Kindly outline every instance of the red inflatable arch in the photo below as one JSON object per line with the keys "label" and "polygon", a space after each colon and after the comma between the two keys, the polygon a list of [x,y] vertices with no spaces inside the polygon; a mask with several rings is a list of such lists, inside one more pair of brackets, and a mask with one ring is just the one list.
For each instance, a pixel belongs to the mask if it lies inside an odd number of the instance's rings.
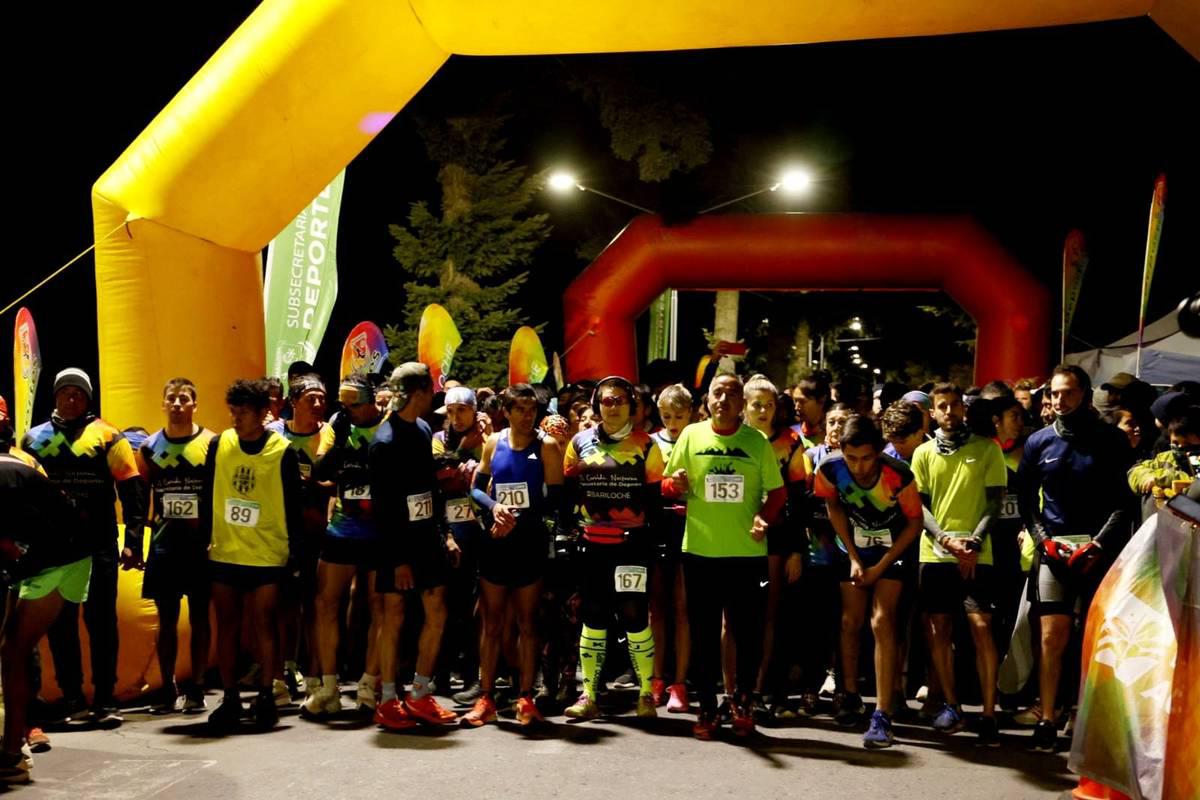
{"label": "red inflatable arch", "polygon": [[977,322],[975,382],[1045,375],[1049,361],[1051,298],[1047,290],[972,220],[959,217],[787,214],[782,215],[727,215],[700,217],[684,225],[667,226],[656,216],[637,217],[569,287],[564,298],[565,341],[570,348],[566,363],[572,379],[598,378],[610,374],[637,376],[636,319],[666,288],[701,290],[740,289],[763,291],[812,290],[943,290]]}

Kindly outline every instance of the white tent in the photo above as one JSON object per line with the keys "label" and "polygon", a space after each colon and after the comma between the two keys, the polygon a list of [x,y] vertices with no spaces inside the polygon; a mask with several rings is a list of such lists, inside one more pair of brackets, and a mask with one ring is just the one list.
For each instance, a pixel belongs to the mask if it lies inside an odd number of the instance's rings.
{"label": "white tent", "polygon": [[[1156,385],[1171,385],[1183,380],[1200,380],[1200,339],[1190,338],[1180,331],[1176,311],[1148,325],[1144,332],[1141,372],[1141,379]],[[1065,362],[1078,365],[1087,371],[1097,386],[1118,372],[1135,374],[1137,333],[1136,331],[1103,348],[1067,354]]]}

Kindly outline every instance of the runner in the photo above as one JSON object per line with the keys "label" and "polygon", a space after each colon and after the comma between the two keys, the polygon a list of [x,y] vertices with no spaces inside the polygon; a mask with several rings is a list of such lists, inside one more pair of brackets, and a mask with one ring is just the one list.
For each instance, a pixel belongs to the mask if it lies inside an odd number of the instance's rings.
{"label": "runner", "polygon": [[1047,391],[1055,420],[1027,439],[1018,472],[1020,514],[1027,530],[1037,539],[1038,557],[1031,589],[1041,631],[1039,678],[1042,718],[1035,727],[1032,744],[1035,751],[1054,752],[1057,738],[1056,704],[1064,654],[1070,638],[1074,616],[1084,617],[1095,588],[1130,536],[1136,505],[1125,481],[1132,455],[1124,434],[1099,420],[1090,407],[1091,381],[1086,372],[1071,364],[1055,368]]}
{"label": "runner", "polygon": [[510,610],[514,610],[519,634],[519,691],[516,707],[517,722],[524,726],[544,720],[532,697],[538,662],[537,616],[548,549],[553,547],[542,516],[561,507],[562,475],[562,451],[553,437],[542,435],[535,427],[538,410],[537,398],[530,384],[513,384],[502,393],[502,402],[510,427],[492,435],[485,442],[482,458],[474,477],[473,499],[487,511],[487,537],[480,542],[479,557],[480,606],[483,622],[479,648],[482,693],[461,721],[476,728],[496,719],[495,684],[497,666]]}
{"label": "runner", "polygon": [[236,665],[245,610],[252,626],[258,665],[258,692],[252,711],[259,728],[272,729],[278,720],[272,677],[279,673],[280,648],[278,610],[282,583],[296,572],[296,552],[302,524],[302,487],[297,456],[282,436],[264,427],[270,397],[263,381],[237,380],[225,392],[232,427],[210,440],[206,458],[207,490],[201,494],[200,515],[202,530],[211,530],[209,554],[212,597],[217,626],[217,658],[224,690],[223,703],[208,716],[209,725],[217,732],[227,732],[237,726],[243,712],[237,686]]}
{"label": "runner", "polygon": [[792,394],[797,422],[793,427],[803,437],[806,449],[816,446],[825,439],[825,422],[827,412],[831,404],[830,377],[828,373],[818,370],[803,378],[793,389]]}
{"label": "runner", "polygon": [[50,420],[25,432],[20,449],[36,459],[54,485],[66,493],[86,517],[87,539],[91,544],[92,567],[82,615],[88,631],[94,694],[91,712],[87,712],[82,687],[83,679],[77,604],[68,599],[49,633],[57,682],[63,694],[61,718],[80,719],[87,715],[95,725],[114,728],[122,722],[114,697],[118,644],[116,605],[118,553],[114,489],[120,500],[127,531],[135,533],[145,526],[144,500],[135,456],[129,444],[118,430],[89,411],[93,396],[91,380],[84,371],[70,367],[57,374],[54,385],[55,410]]}
{"label": "runner", "polygon": [[313,479],[321,483],[332,483],[336,489],[333,512],[325,534],[317,569],[317,593],[315,598],[317,659],[319,663],[321,688],[308,696],[301,706],[301,715],[317,719],[341,711],[338,681],[338,649],[341,627],[339,615],[345,595],[356,575],[366,580],[370,621],[367,638],[366,669],[358,682],[356,704],[357,710],[373,713],[376,706],[375,688],[379,667],[378,640],[382,622],[382,601],[375,589],[380,534],[375,519],[368,469],[368,450],[384,417],[376,405],[371,383],[365,376],[351,374],[342,379],[338,398],[343,407],[323,429]]}
{"label": "runner", "polygon": [[869,602],[872,606],[871,625],[875,640],[876,706],[863,741],[867,748],[881,748],[893,745],[891,717],[896,672],[898,668],[897,608],[907,575],[904,560],[905,551],[921,532],[923,513],[911,472],[905,463],[882,454],[883,439],[873,420],[856,414],[847,420],[839,436],[840,451],[830,454],[817,465],[813,494],[825,500],[830,522],[838,537],[839,547],[846,555],[840,587],[842,604],[841,658],[844,695],[837,714],[837,722],[845,727],[857,724],[865,710],[859,693],[857,670],[860,634]]}
{"label": "runner", "polygon": [[794,635],[778,636],[779,650],[776,656],[777,630],[788,632],[793,628],[791,614],[784,615],[784,624],[778,625],[781,605],[795,611],[797,607],[795,592],[789,591],[800,581],[807,542],[804,537],[803,498],[807,485],[803,439],[800,433],[787,425],[779,410],[779,391],[765,376],[755,376],[745,385],[746,407],[743,418],[747,424],[768,438],[787,490],[788,503],[778,521],[767,532],[768,558],[768,587],[762,658],[753,701],[753,711],[759,722],[764,723],[796,715],[787,702],[786,674],[794,660]]}
{"label": "runner", "polygon": [[967,425],[962,389],[955,384],[941,383],[933,387],[934,418],[938,425],[935,441],[922,443],[913,454],[912,470],[924,505],[932,512],[940,532],[936,539],[928,533],[921,538],[919,586],[921,609],[929,615],[931,658],[946,703],[933,721],[934,729],[953,734],[966,725],[957,700],[952,646],[954,614],[965,611],[976,652],[976,663],[984,701],[978,732],[980,745],[999,746],[995,709],[998,658],[991,628],[996,592],[991,533],[1000,515],[1008,479],[1001,448],[993,441],[973,433]]}
{"label": "runner", "polygon": [[612,375],[597,383],[591,406],[600,419],[599,426],[578,432],[567,447],[564,463],[568,504],[578,510],[578,522],[583,531],[580,552],[583,625],[579,644],[584,680],[583,690],[577,701],[564,712],[569,719],[590,720],[600,715],[596,700],[606,652],[608,626],[615,618],[626,631],[630,657],[640,685],[636,711],[639,717],[656,717],[652,688],[655,646],[648,619],[647,586],[653,543],[648,523],[661,503],[662,456],[646,432],[633,428],[631,413],[636,394],[633,385],[624,378]]}
{"label": "runner", "polygon": [[39,730],[29,728],[29,711],[37,690],[38,677],[33,667],[35,649],[67,602],[75,606],[85,601],[90,577],[92,543],[88,539],[75,509],[64,494],[50,483],[41,468],[24,454],[12,449],[13,433],[4,398],[0,396],[0,506],[5,512],[0,524],[0,587],[11,589],[0,648],[0,669],[4,691],[4,716],[3,749],[0,753],[0,785],[29,782],[33,763],[22,747],[27,742],[32,749]]}
{"label": "runner", "polygon": [[[382,693],[374,717],[375,723],[390,730],[405,730],[421,722],[438,725],[456,721],[457,715],[439,705],[432,695],[432,674],[437,662],[446,619],[446,583],[451,563],[456,561],[459,552],[453,538],[441,530],[445,504],[438,489],[432,450],[432,433],[423,418],[432,408],[434,389],[428,366],[408,361],[394,369],[389,384],[393,394],[393,412],[381,423],[369,448],[368,465],[373,508],[382,538],[377,588],[383,595],[384,615],[379,644]],[[403,701],[399,699],[396,683],[396,659],[405,606],[413,589],[419,594],[424,613],[412,690]]]}
{"label": "runner", "polygon": [[[650,620],[655,642],[654,677],[650,685],[656,706],[661,705],[665,688],[667,712],[684,714],[689,708],[686,683],[690,650],[690,638],[684,577],[681,567],[681,552],[686,520],[686,507],[682,502],[668,505],[655,531],[658,557],[653,562],[651,572]],[[694,413],[692,394],[682,383],[663,388],[658,397],[659,414],[664,427],[651,436],[665,464],[684,428],[691,423]],[[666,662],[669,651],[674,653],[674,681],[665,687]],[[674,624],[673,648],[668,646],[668,624]]]}
{"label": "runner", "polygon": [[313,478],[313,468],[316,462],[328,403],[325,386],[318,375],[308,372],[289,377],[287,419],[277,419],[267,424],[267,429],[282,436],[297,456],[303,489],[303,528],[297,540],[298,550],[295,554],[299,571],[298,580],[287,579],[282,587],[279,610],[283,665],[282,681],[274,686],[277,705],[286,705],[300,694],[300,671],[296,660],[300,646],[300,630],[304,631],[308,653],[308,679],[304,681],[304,697],[308,696],[320,687],[315,628],[315,605],[317,562],[327,524],[330,488]]}
{"label": "runner", "polygon": [[[209,624],[210,584],[207,565],[209,534],[200,524],[200,499],[206,487],[205,459],[215,433],[192,421],[197,405],[196,387],[190,379],[180,377],[169,380],[163,388],[163,409],[167,424],[147,440],[137,453],[142,475],[151,493],[151,538],[141,596],[154,601],[159,619],[156,644],[162,682],[161,694],[152,707],[154,713],[174,712],[179,692],[174,679],[178,644],[177,628],[182,597],[187,595],[189,612],[191,680],[185,688],[182,710],[188,713],[202,712],[205,708],[203,680],[207,668],[211,636]],[[143,547],[141,536],[127,531],[124,558],[140,563]]]}
{"label": "runner", "polygon": [[[1025,584],[1025,575],[1021,567],[1021,546],[1019,542],[1022,526],[1019,510],[1017,473],[1026,438],[1025,409],[1016,395],[988,400],[995,441],[1002,451],[1006,468],[1007,482],[999,517],[995,522],[990,534],[997,587],[996,606],[992,625],[997,648],[998,661],[1003,662],[1015,625],[1020,602],[1020,593]],[[1001,696],[1001,705],[1012,704],[1014,698]]]}
{"label": "runner", "polygon": [[723,608],[737,646],[735,686],[725,686],[730,694],[734,735],[744,737],[754,733],[755,724],[751,711],[751,693],[761,662],[767,583],[767,530],[778,518],[786,502],[786,489],[769,442],[760,433],[742,424],[741,415],[745,405],[743,383],[736,375],[718,375],[711,381],[708,394],[711,420],[686,427],[671,452],[663,492],[669,497],[687,498],[687,515],[683,548],[692,648],[692,670],[701,710],[692,733],[701,740],[712,740],[717,730],[716,682],[720,669],[720,622]]}
{"label": "runner", "polygon": [[440,488],[445,499],[446,517],[450,532],[461,552],[458,563],[451,571],[447,588],[448,617],[443,648],[453,658],[461,657],[461,663],[444,667],[447,685],[450,666],[458,666],[465,688],[453,696],[454,702],[470,706],[480,697],[479,666],[479,626],[476,616],[479,548],[484,534],[478,515],[478,506],[469,498],[475,472],[482,457],[484,443],[491,430],[490,418],[476,411],[476,395],[470,388],[459,386],[446,391],[444,404],[436,413],[446,416],[446,428],[433,434],[432,447]]}
{"label": "runner", "polygon": [[886,407],[879,421],[882,432],[888,443],[884,450],[884,454],[907,463],[911,463],[913,454],[919,445],[926,441],[925,428],[925,417],[918,406],[911,402],[899,400]]}

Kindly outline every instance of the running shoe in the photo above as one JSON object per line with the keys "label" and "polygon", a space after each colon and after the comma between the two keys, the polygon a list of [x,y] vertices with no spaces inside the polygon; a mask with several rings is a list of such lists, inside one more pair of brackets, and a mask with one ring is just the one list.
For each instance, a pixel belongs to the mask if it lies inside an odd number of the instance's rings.
{"label": "running shoe", "polygon": [[855,727],[860,724],[865,713],[865,707],[859,694],[855,693],[846,693],[843,697],[834,719],[839,726],[848,728]]}
{"label": "running shoe", "polygon": [[667,711],[670,713],[687,713],[689,710],[689,706],[686,685],[681,683],[670,685],[667,690],[669,697],[667,704]]}
{"label": "running shoe", "polygon": [[367,680],[360,680],[357,685],[356,700],[356,708],[361,712],[368,713],[374,711],[377,705],[377,699],[373,681]]}
{"label": "running shoe", "polygon": [[667,700],[667,686],[664,680],[660,678],[652,678],[651,683],[651,692],[656,706],[662,706]]}
{"label": "running shoe", "polygon": [[870,719],[869,727],[863,738],[864,747],[871,749],[879,749],[891,747],[894,742],[891,720],[887,713],[877,709],[873,713]]}
{"label": "running shoe", "polygon": [[79,721],[87,719],[91,712],[83,695],[64,697],[64,698],[50,707],[48,716],[50,722],[61,724],[71,721]]}
{"label": "running shoe", "polygon": [[657,704],[652,694],[643,694],[638,697],[636,711],[636,715],[640,718],[657,718]]}
{"label": "running shoe", "polygon": [[1041,720],[1035,725],[1033,733],[1031,749],[1038,752],[1054,753],[1057,745],[1057,728],[1053,722],[1046,720]]}
{"label": "running shoe", "polygon": [[483,694],[483,690],[479,681],[475,681],[469,686],[463,690],[454,694],[451,699],[457,704],[461,706],[472,706]]}
{"label": "running shoe", "polygon": [[767,725],[773,723],[773,718],[770,709],[764,699],[761,695],[755,694],[752,699],[750,705],[750,712],[755,722],[760,725]]}
{"label": "running shoe", "polygon": [[320,678],[315,676],[306,676],[304,679],[304,694],[306,698],[311,696],[320,690],[322,685]]}
{"label": "running shoe", "polygon": [[431,694],[427,694],[420,698],[413,698],[410,694],[403,702],[404,708],[409,714],[420,722],[424,722],[431,725],[443,725],[456,721],[459,717],[455,713],[441,706]]}
{"label": "running shoe", "polygon": [[697,719],[693,726],[693,736],[697,739],[703,741],[711,741],[715,738],[718,725],[715,714],[701,711]]}
{"label": "running shoe", "polygon": [[515,707],[515,711],[517,722],[523,726],[527,726],[537,723],[544,723],[544,718],[531,697],[527,696],[523,696],[517,699]]}
{"label": "running shoe", "polygon": [[926,701],[929,697],[929,690],[927,685],[921,685],[918,689],[915,695],[915,699],[922,702]]}
{"label": "running shoe", "polygon": [[[1017,713],[1012,716],[1012,722],[1016,725],[1026,727],[1031,727],[1042,721],[1043,713],[1039,702],[1025,710]],[[1055,721],[1062,715],[1061,709],[1055,713]]]}
{"label": "running shoe", "polygon": [[163,686],[159,691],[155,700],[151,705],[150,710],[151,714],[158,715],[163,715],[170,714],[175,712],[178,698],[178,688],[173,682],[172,684]]}
{"label": "running shoe", "polygon": [[591,720],[599,717],[599,709],[595,701],[586,694],[581,694],[573,705],[565,709],[564,715],[570,719],[583,720]]}
{"label": "running shoe", "polygon": [[292,698],[300,697],[301,691],[301,686],[305,686],[305,693],[307,696],[307,681],[303,675],[299,670],[284,669],[283,680]]}
{"label": "running shoe", "polygon": [[[260,730],[269,730],[275,727],[279,721],[278,708],[278,697],[265,692],[260,692],[254,700],[253,711],[254,723]],[[290,702],[290,695],[288,701]]]}
{"label": "running shoe", "polygon": [[980,717],[978,732],[978,739],[977,743],[979,746],[994,747],[1000,747],[1000,741],[997,723],[995,717]]}
{"label": "running shoe", "polygon": [[729,697],[725,696],[716,711],[717,724],[728,724],[732,722],[733,713],[731,701]]}
{"label": "running shoe", "polygon": [[819,695],[815,693],[806,693],[801,696],[799,703],[799,713],[807,717],[811,717],[816,716],[819,712],[818,707]]}
{"label": "running shoe", "polygon": [[33,759],[23,752],[11,753],[0,751],[0,784],[22,784],[30,781],[33,764]]}
{"label": "running shoe", "polygon": [[634,670],[630,668],[612,682],[612,688],[615,689],[625,690],[638,688],[640,684]]}
{"label": "running shoe", "polygon": [[745,738],[750,736],[755,732],[756,726],[755,721],[750,704],[743,702],[731,702],[732,729],[735,735],[740,738]]}
{"label": "running shoe", "polygon": [[204,711],[206,707],[204,688],[192,685],[186,689],[182,709],[183,713],[188,714],[194,714]]}
{"label": "running shoe", "polygon": [[922,701],[922,705],[917,712],[917,719],[926,723],[932,723],[941,711],[944,705],[944,701],[938,698],[926,696]]}
{"label": "running shoe", "polygon": [[786,721],[795,719],[799,716],[799,712],[795,706],[789,701],[782,701],[773,704],[770,709],[771,713],[771,717],[773,721]]}
{"label": "running shoe", "polygon": [[240,700],[224,698],[217,708],[209,715],[207,722],[210,727],[220,732],[224,732],[232,730],[238,726],[242,717],[243,709]]}
{"label": "running shoe", "polygon": [[300,707],[300,715],[310,719],[319,719],[338,714],[341,710],[340,694],[336,691],[330,691],[323,689],[305,698]]}
{"label": "running shoe", "polygon": [[393,698],[377,705],[373,719],[375,724],[388,730],[397,731],[410,729],[417,726],[417,722],[405,709],[399,698]]}
{"label": "running shoe", "polygon": [[485,694],[478,698],[471,710],[465,713],[460,720],[463,724],[473,727],[480,727],[497,719],[497,710],[493,700],[489,695]]}
{"label": "running shoe", "polygon": [[284,707],[292,704],[292,695],[285,682],[279,679],[274,679],[272,685],[273,701],[277,707]]}
{"label": "running shoe", "polygon": [[51,744],[50,739],[40,727],[32,727],[27,731],[26,740],[32,753],[41,753],[51,751]]}
{"label": "running shoe", "polygon": [[949,704],[945,704],[933,721],[932,725],[935,730],[948,734],[952,734],[962,730],[965,726],[965,721],[960,710]]}
{"label": "running shoe", "polygon": [[99,728],[109,730],[117,728],[123,724],[124,720],[117,706],[110,702],[102,705],[98,705],[91,710],[89,720],[92,724]]}
{"label": "running shoe", "polygon": [[835,676],[833,671],[829,670],[820,690],[820,695],[832,698],[837,693]]}

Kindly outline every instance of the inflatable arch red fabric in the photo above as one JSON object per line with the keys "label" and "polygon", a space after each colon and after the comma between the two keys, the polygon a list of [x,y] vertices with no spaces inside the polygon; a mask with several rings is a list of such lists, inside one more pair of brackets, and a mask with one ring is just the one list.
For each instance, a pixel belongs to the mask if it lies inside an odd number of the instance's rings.
{"label": "inflatable arch red fabric", "polygon": [[740,289],[763,291],[812,290],[943,290],[976,321],[975,382],[1046,375],[1051,341],[1051,294],[976,223],[968,218],[859,215],[782,214],[701,216],[683,225],[668,226],[657,216],[636,217],[571,285],[564,296],[567,367],[572,381],[616,374],[637,376],[636,319],[666,288],[701,290]]}

